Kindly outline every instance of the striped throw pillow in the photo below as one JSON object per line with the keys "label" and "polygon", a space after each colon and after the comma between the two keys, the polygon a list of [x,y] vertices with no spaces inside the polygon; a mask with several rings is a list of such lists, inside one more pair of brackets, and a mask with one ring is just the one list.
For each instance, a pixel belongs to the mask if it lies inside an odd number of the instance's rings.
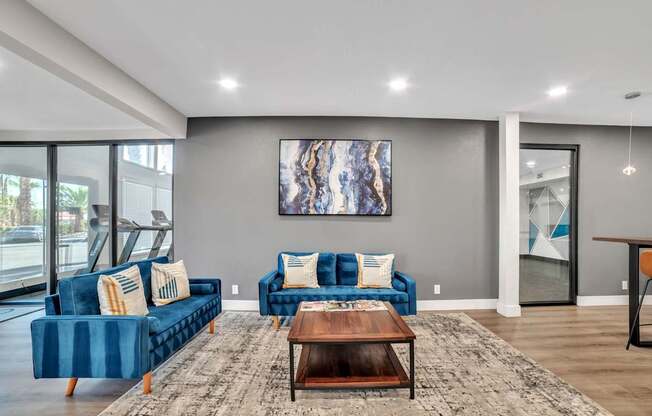
{"label": "striped throw pillow", "polygon": [[110,275],[100,275],[97,285],[98,296],[100,304],[100,311],[102,315],[138,315],[143,316],[148,314],[147,304],[144,293],[143,285],[138,266],[133,266],[123,271]]}
{"label": "striped throw pillow", "polygon": [[152,263],[152,301],[157,306],[162,306],[190,297],[190,288],[189,281],[186,269],[182,259],[178,262],[171,264]]}
{"label": "striped throw pillow", "polygon": [[356,257],[358,264],[358,282],[357,286],[360,288],[392,288],[392,274],[394,258],[394,254],[380,255],[367,255],[356,253]]}
{"label": "striped throw pillow", "polygon": [[314,254],[303,256],[295,256],[286,254],[282,254],[284,270],[284,277],[283,288],[319,288],[317,277],[317,266],[319,253],[312,253]]}

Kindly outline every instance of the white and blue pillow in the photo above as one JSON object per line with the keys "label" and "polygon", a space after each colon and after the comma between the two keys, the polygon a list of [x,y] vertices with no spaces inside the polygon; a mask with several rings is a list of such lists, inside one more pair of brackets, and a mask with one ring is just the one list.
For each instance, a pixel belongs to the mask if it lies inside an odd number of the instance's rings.
{"label": "white and blue pillow", "polygon": [[152,263],[152,274],[151,278],[152,294],[152,300],[155,306],[162,306],[190,297],[190,288],[188,275],[183,260],[172,264]]}
{"label": "white and blue pillow", "polygon": [[282,255],[284,274],[283,288],[319,288],[317,277],[317,266],[319,255],[319,253],[315,253],[303,256],[296,256],[282,253]]}
{"label": "white and blue pillow", "polygon": [[394,254],[380,255],[372,255],[355,253],[358,265],[358,280],[357,287],[362,288],[392,288],[392,275],[394,259]]}
{"label": "white and blue pillow", "polygon": [[145,298],[142,280],[138,266],[136,265],[117,273],[109,275],[100,275],[97,282],[97,290],[100,307],[100,313],[103,315],[136,315],[143,316],[148,314],[147,304]]}

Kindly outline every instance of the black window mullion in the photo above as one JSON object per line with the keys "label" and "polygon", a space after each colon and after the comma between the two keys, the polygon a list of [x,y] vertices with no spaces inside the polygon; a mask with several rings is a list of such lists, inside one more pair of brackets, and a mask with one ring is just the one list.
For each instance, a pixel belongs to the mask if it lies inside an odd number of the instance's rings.
{"label": "black window mullion", "polygon": [[110,243],[110,263],[112,267],[117,265],[118,259],[118,234],[117,230],[118,218],[117,210],[118,196],[118,144],[111,144],[109,150],[109,182],[110,180],[109,196],[110,218],[109,217]]}
{"label": "black window mullion", "polygon": [[47,211],[46,215],[47,219],[46,240],[46,262],[48,282],[48,294],[54,294],[57,290],[57,246],[56,242],[57,234],[57,191],[58,187],[57,180],[57,149],[56,145],[48,145],[47,148]]}

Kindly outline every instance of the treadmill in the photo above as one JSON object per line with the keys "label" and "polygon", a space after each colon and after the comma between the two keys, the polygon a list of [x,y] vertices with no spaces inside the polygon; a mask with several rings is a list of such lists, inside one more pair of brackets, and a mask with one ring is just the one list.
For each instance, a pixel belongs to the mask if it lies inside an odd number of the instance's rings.
{"label": "treadmill", "polygon": [[[152,210],[151,213],[153,217],[152,225],[142,225],[128,219],[119,217],[117,221],[117,233],[129,233],[118,259],[116,266],[128,262],[138,239],[142,231],[156,231],[157,233],[147,258],[155,258],[159,253],[162,245],[168,231],[173,229],[172,221],[168,219],[163,211],[157,210]],[[88,260],[87,267],[79,270],[77,274],[89,273],[94,271],[102,251],[108,239],[110,233],[109,224],[109,218],[110,212],[109,205],[93,204],[92,208],[96,216],[90,220],[90,227],[95,231],[96,235],[89,249]],[[167,255],[173,256],[173,246],[170,245]]]}

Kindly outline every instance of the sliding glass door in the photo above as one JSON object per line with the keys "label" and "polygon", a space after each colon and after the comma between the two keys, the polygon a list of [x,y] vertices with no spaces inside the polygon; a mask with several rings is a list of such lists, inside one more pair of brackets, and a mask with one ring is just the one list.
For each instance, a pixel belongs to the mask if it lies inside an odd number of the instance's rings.
{"label": "sliding glass door", "polygon": [[520,304],[574,304],[576,299],[576,246],[575,213],[577,197],[577,148],[573,146],[522,145],[520,153]]}
{"label": "sliding glass door", "polygon": [[45,291],[47,273],[45,257],[47,170],[47,148],[43,146],[0,146],[0,299],[7,299],[25,296],[28,292],[36,290],[32,297],[42,297]]}
{"label": "sliding glass door", "polygon": [[[18,296],[30,301],[56,291],[58,279],[107,268],[125,262],[160,255],[172,255],[172,223],[173,141],[144,142],[101,143],[93,142],[37,144],[8,142],[0,144],[0,302],[14,301]],[[50,188],[48,181],[57,185]]]}
{"label": "sliding glass door", "polygon": [[108,244],[109,228],[109,190],[111,181],[109,167],[109,145],[86,145],[80,146],[64,145],[57,148],[57,199],[56,204],[57,234],[56,243],[57,277],[60,278],[110,267],[111,263]]}
{"label": "sliding glass door", "polygon": [[118,213],[121,223],[118,230],[118,251],[122,261],[141,259],[169,253],[172,245],[172,195],[173,149],[171,143],[161,145],[123,145],[118,147],[118,179],[117,183]]}

